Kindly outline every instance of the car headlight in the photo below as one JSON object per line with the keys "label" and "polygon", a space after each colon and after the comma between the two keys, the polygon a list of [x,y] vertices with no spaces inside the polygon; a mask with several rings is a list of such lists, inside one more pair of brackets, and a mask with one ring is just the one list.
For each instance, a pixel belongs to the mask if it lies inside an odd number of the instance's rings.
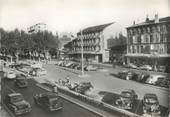
{"label": "car headlight", "polygon": [[31,108],[31,106],[28,102],[28,108]]}
{"label": "car headlight", "polygon": [[16,106],[12,106],[12,108],[15,110],[13,111],[17,111],[18,110]]}
{"label": "car headlight", "polygon": [[132,104],[128,103],[127,106],[130,106]]}

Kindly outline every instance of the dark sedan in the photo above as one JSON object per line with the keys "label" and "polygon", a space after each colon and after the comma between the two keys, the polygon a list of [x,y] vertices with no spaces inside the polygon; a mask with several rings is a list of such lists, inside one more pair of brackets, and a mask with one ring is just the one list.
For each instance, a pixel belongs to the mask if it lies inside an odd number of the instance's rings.
{"label": "dark sedan", "polygon": [[25,100],[22,95],[23,94],[17,93],[10,93],[12,94],[8,94],[5,98],[4,101],[8,108],[13,112],[14,112],[15,115],[19,115],[27,113],[31,111],[31,107],[29,103],[26,101]]}
{"label": "dark sedan", "polygon": [[128,89],[123,91],[122,91],[119,98],[115,101],[117,102],[115,102],[118,107],[124,109],[131,110],[133,107],[134,103],[137,99],[138,97],[134,90],[130,89]]}
{"label": "dark sedan", "polygon": [[63,106],[62,102],[60,98],[57,94],[51,93],[43,93],[41,94],[36,94],[33,96],[35,103],[36,104],[42,107],[43,108],[48,110],[49,111],[54,111],[59,110],[63,108]]}

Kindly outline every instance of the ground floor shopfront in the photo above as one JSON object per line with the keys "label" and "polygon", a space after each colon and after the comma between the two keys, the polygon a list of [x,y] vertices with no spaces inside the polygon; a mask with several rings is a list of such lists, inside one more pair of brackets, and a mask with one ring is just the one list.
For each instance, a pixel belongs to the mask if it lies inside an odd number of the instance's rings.
{"label": "ground floor shopfront", "polygon": [[135,56],[126,56],[127,64],[131,63],[137,66],[148,65],[150,65],[154,71],[158,71],[160,67],[165,67],[163,68],[168,69],[169,72],[170,66],[170,57],[152,57],[138,56],[133,57]]}
{"label": "ground floor shopfront", "polygon": [[[84,53],[83,56],[83,58],[84,62],[91,63],[102,63],[103,61],[103,55],[101,54],[88,54]],[[69,59],[75,60],[76,61],[81,62],[82,59],[81,56],[82,58],[81,54],[69,54]]]}

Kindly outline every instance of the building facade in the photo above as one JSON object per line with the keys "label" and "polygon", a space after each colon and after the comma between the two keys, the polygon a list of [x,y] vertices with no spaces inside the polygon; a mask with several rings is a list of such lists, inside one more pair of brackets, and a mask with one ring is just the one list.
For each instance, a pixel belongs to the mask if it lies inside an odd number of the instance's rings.
{"label": "building facade", "polygon": [[45,31],[46,29],[46,24],[44,23],[38,23],[36,24],[31,26],[27,29],[28,33],[36,33],[40,31]]}
{"label": "building facade", "polygon": [[[60,59],[63,59],[69,56],[66,55],[67,52],[66,52],[66,48],[65,47],[68,47],[64,45],[67,45],[69,42],[71,42],[72,39],[74,37],[70,35],[67,34],[64,34],[59,36],[59,57]],[[65,47],[64,46],[65,46]]]}
{"label": "building facade", "polygon": [[109,62],[109,50],[108,46],[107,41],[110,37],[114,37],[113,38],[118,35],[124,31],[122,27],[117,23],[113,22],[115,23],[111,23],[95,26],[89,27],[84,29],[80,32],[77,33],[77,39],[74,39],[72,42],[72,46],[73,46],[69,54],[73,58],[77,58],[75,59],[81,60],[81,49],[82,39],[83,41],[83,49],[84,61],[89,62],[97,62],[95,63],[104,62]]}
{"label": "building facade", "polygon": [[125,59],[127,44],[126,42],[127,38],[121,34],[115,38],[108,39],[109,56],[110,62],[111,63],[115,64],[120,65],[124,64],[126,61]]}
{"label": "building facade", "polygon": [[129,63],[132,63],[140,65],[144,65],[145,64],[153,66],[153,68],[160,66],[170,66],[170,17],[161,18],[159,19],[157,14],[156,14],[154,19],[153,20],[149,20],[149,18],[146,18],[146,21],[142,23],[136,24],[135,23],[131,26],[127,28],[127,55],[126,55],[128,64]]}

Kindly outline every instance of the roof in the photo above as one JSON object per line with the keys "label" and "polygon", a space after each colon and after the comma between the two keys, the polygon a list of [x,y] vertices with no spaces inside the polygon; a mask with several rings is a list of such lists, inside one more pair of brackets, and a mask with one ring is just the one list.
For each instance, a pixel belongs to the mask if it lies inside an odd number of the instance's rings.
{"label": "roof", "polygon": [[[86,33],[95,32],[100,32],[104,30],[105,28],[114,23],[113,21],[112,23],[110,23],[99,25],[86,28],[82,30],[82,33]],[[80,32],[76,33],[79,34],[80,34]]]}
{"label": "roof", "polygon": [[[145,25],[155,24],[155,20],[150,20],[143,22],[133,25],[129,27],[126,28],[131,28]],[[169,17],[160,18],[158,23],[169,22],[170,22],[170,16],[167,16]]]}
{"label": "roof", "polygon": [[156,94],[148,93],[144,95],[146,96],[145,97],[153,98],[157,98]]}

